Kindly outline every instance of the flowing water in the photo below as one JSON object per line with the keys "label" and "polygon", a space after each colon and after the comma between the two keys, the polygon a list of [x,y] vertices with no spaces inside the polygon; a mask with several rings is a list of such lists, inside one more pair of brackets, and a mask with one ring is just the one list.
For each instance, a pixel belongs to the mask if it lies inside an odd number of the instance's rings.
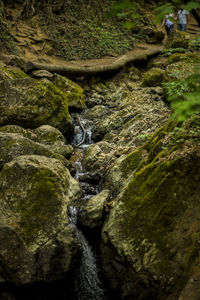
{"label": "flowing water", "polygon": [[[99,278],[99,269],[97,265],[97,260],[95,256],[94,252],[92,248],[89,244],[82,232],[78,228],[77,233],[77,237],[82,247],[82,257],[80,266],[76,273],[75,280],[75,286],[76,300],[104,300],[106,299],[102,284]],[[87,177],[87,172],[84,172],[80,159],[75,164],[76,170],[75,179],[79,181],[82,186],[83,190],[83,196],[80,201],[85,201],[96,194],[98,191],[97,187],[94,187],[86,182],[84,182],[84,178]],[[86,137],[84,143],[78,148],[86,149],[92,142],[91,135],[92,137],[92,125],[90,122],[88,125],[87,120],[81,119],[81,122],[86,130]],[[78,208],[72,205],[69,210],[70,220],[75,224],[77,224],[77,220]],[[79,144],[82,140],[83,136],[83,133],[77,123],[77,126],[75,127],[76,133],[73,143],[75,145]]]}

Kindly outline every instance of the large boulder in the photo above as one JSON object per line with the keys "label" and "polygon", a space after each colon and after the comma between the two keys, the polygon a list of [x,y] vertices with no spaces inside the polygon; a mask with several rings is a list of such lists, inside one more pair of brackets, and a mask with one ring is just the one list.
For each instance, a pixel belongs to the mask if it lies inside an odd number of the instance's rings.
{"label": "large boulder", "polygon": [[[200,188],[199,184],[200,176],[200,143],[192,134],[199,121],[187,124],[176,128],[174,123],[169,123],[158,131],[142,148],[147,150],[147,154],[135,173],[128,179],[127,184],[117,198],[113,200],[113,205],[108,218],[104,225],[102,232],[103,241],[102,246],[103,267],[112,288],[116,290],[120,289],[120,299],[130,300],[135,299],[167,299],[169,294],[173,299],[177,299],[186,282],[191,278],[191,274],[196,273],[200,266],[199,244],[198,239],[200,230],[199,217],[200,210],[199,201]],[[181,296],[189,294],[187,286]]]}
{"label": "large boulder", "polygon": [[34,128],[48,124],[59,129],[63,134],[68,135],[72,132],[72,122],[68,110],[68,94],[62,92],[50,82],[44,82],[29,78],[24,79],[6,80],[0,82],[1,97],[0,108],[1,112],[0,121],[0,125],[6,125],[13,124],[25,127]]}
{"label": "large boulder", "polygon": [[75,262],[77,258],[80,248],[76,240],[76,231],[74,226],[71,226],[67,215],[68,207],[72,201],[78,199],[81,195],[81,189],[79,184],[71,176],[69,172],[59,160],[42,156],[31,155],[27,156],[20,156],[10,162],[5,164],[0,174],[0,184],[1,188],[0,193],[0,264],[1,268],[0,277],[0,282],[5,282],[10,281],[22,285],[37,282],[45,282],[54,281],[65,276]]}
{"label": "large boulder", "polygon": [[[67,144],[66,140],[62,133],[57,129],[56,128],[49,125],[43,125],[37,128],[32,130],[30,129],[25,129],[19,126],[15,125],[7,125],[0,127],[0,132],[5,133],[10,133],[17,134],[25,138],[27,138],[33,141],[43,145],[43,147],[46,147],[49,151],[60,154],[64,156],[67,156],[73,152],[73,148],[71,145]],[[23,155],[28,153],[23,152]]]}
{"label": "large boulder", "polygon": [[29,76],[19,69],[15,67],[10,67],[12,66],[7,67],[2,63],[0,63],[0,81],[3,80],[9,79],[24,78],[28,78]]}
{"label": "large boulder", "polygon": [[11,161],[15,158],[19,156],[26,155],[39,155],[58,159],[64,164],[68,167],[69,163],[62,155],[51,150],[43,144],[35,142],[27,138],[15,133],[10,133],[0,132],[0,142],[1,146],[0,151],[0,170],[6,162],[10,162]]}
{"label": "large boulder", "polygon": [[69,79],[58,74],[54,74],[53,77],[53,81],[54,85],[58,87],[63,93],[67,93],[68,98],[68,102],[69,110],[72,111],[81,111],[86,107],[84,99],[84,95],[83,90],[79,85]]}

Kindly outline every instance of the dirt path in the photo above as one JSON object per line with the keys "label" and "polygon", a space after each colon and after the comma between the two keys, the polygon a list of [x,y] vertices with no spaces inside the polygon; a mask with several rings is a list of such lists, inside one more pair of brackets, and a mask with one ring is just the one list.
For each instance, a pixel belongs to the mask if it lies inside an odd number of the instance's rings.
{"label": "dirt path", "polygon": [[[27,61],[57,65],[64,65],[73,66],[88,67],[102,65],[107,65],[111,64],[124,55],[130,57],[137,56],[141,54],[145,54],[151,51],[163,49],[165,40],[161,44],[157,45],[153,44],[141,43],[135,44],[134,48],[126,53],[123,54],[116,57],[112,56],[108,56],[98,59],[68,61],[58,56],[54,55],[55,51],[54,51],[51,39],[42,31],[38,24],[39,24],[38,16],[37,15],[33,17],[28,21],[23,21],[16,18],[20,13],[21,6],[15,6],[7,8],[8,12],[12,17],[12,21],[10,22],[11,28],[11,33],[17,43],[18,52],[21,57]],[[200,34],[200,29],[193,18],[190,18],[190,22],[187,30],[191,37],[197,34]],[[164,29],[159,23],[158,28],[163,31]]]}

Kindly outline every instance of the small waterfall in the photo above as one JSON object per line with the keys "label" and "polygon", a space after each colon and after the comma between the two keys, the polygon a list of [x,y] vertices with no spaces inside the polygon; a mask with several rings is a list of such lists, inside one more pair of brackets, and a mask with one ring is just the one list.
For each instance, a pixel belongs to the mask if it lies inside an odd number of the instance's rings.
{"label": "small waterfall", "polygon": [[[97,266],[97,262],[93,251],[91,247],[81,231],[77,229],[77,237],[83,249],[81,263],[79,268],[76,272],[75,277],[75,286],[76,300],[105,300],[104,291],[101,283],[99,279],[99,271]],[[70,206],[70,210],[69,212],[71,221],[76,224],[77,218],[77,210],[75,206]]]}
{"label": "small waterfall", "polygon": [[[75,275],[75,291],[76,295],[75,300],[105,300],[106,298],[101,282],[99,278],[99,270],[97,265],[97,261],[93,250],[84,236],[82,232],[78,228],[77,233],[77,237],[83,249],[81,262],[80,266]],[[88,200],[91,197],[97,194],[98,189],[85,181],[85,179],[89,173],[85,172],[82,167],[81,161],[79,159],[75,164],[76,171],[75,178],[78,182],[79,181],[83,189],[83,197],[78,201],[80,202]],[[92,143],[92,130],[93,124],[82,118],[82,116],[79,116],[82,124],[86,130],[86,134],[85,141],[78,148],[85,149]],[[80,127],[76,120],[76,116],[74,116],[75,122],[75,131],[76,133],[73,142],[74,146],[78,145],[81,141],[83,137],[83,133]],[[77,216],[79,208],[74,206],[70,206],[69,211],[70,219],[75,225],[77,222]]]}

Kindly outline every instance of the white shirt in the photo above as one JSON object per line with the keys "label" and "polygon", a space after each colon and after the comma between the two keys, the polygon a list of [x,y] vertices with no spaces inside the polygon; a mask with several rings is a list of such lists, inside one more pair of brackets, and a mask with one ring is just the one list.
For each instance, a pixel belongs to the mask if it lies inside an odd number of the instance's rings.
{"label": "white shirt", "polygon": [[178,13],[178,24],[181,24],[186,25],[187,23],[187,17],[185,16],[189,15],[189,12],[185,10],[179,10]]}

